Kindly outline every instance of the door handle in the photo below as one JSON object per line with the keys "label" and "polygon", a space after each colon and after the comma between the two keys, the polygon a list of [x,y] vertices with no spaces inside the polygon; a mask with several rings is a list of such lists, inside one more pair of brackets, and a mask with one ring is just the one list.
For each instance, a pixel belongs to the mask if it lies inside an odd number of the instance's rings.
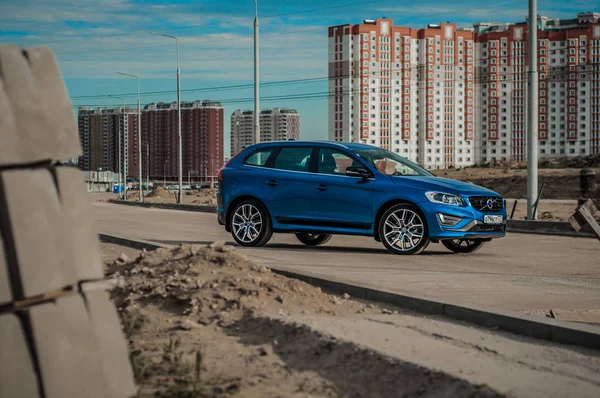
{"label": "door handle", "polygon": [[326,185],[322,184],[318,185],[316,187],[317,190],[324,191],[328,189]]}
{"label": "door handle", "polygon": [[270,186],[274,186],[278,185],[278,182],[275,180],[270,180],[265,183]]}

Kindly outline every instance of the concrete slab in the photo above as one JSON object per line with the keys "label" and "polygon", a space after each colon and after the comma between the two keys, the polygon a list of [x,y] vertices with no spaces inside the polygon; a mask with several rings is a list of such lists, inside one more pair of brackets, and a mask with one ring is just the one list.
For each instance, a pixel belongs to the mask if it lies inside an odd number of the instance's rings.
{"label": "concrete slab", "polygon": [[9,272],[8,266],[5,255],[3,240],[1,237],[1,225],[0,228],[0,305],[5,304],[12,301],[12,291]]}
{"label": "concrete slab", "polygon": [[1,45],[0,50],[0,71],[6,94],[11,104],[17,129],[17,136],[19,140],[19,148],[18,158],[19,162],[28,163],[54,159],[51,148],[55,148],[55,138],[48,129],[48,121],[34,76],[27,60],[24,56],[21,48],[13,45]]}
{"label": "concrete slab", "polygon": [[108,396],[113,397],[128,398],[136,394],[136,387],[134,381],[131,365],[128,355],[128,347],[122,331],[119,319],[115,308],[113,304],[109,299],[107,293],[103,291],[96,291],[85,294],[85,302],[101,354],[101,362],[109,390]]}
{"label": "concrete slab", "polygon": [[20,150],[16,124],[11,103],[5,90],[4,83],[0,73],[0,116],[0,137],[2,137],[2,145],[0,145],[0,166],[18,163],[20,159],[19,156]]}
{"label": "concrete slab", "polygon": [[32,48],[26,50],[30,67],[38,89],[37,93],[41,100],[48,123],[45,130],[39,131],[39,135],[46,135],[49,139],[43,140],[51,145],[45,149],[50,152],[53,160],[61,160],[71,158],[82,154],[79,138],[78,127],[70,100],[61,74],[52,51],[46,48]]}
{"label": "concrete slab", "polygon": [[16,315],[12,314],[0,315],[0,397],[21,398],[31,398],[40,397],[40,393],[38,387],[38,381],[31,356],[27,344],[23,328],[20,321]]}
{"label": "concrete slab", "polygon": [[89,202],[82,173],[78,169],[71,167],[57,167],[56,172],[62,212],[65,219],[67,239],[70,243],[69,247],[71,250],[64,250],[66,255],[76,271],[78,280],[103,279],[103,268],[100,249],[96,231],[95,219],[92,215],[91,206]]}
{"label": "concrete slab", "polygon": [[56,303],[66,324],[67,337],[72,349],[71,360],[77,368],[75,371],[77,376],[75,381],[78,385],[81,397],[91,397],[103,398],[112,396],[107,393],[107,384],[103,374],[101,356],[92,327],[82,296],[75,295],[58,299]]}
{"label": "concrete slab", "polygon": [[38,170],[13,170],[5,171],[0,174],[2,188],[6,203],[7,214],[0,216],[0,221],[3,229],[8,228],[13,242],[5,242],[6,245],[14,245],[15,264],[10,263],[12,278],[18,278],[17,283],[13,283],[13,294],[15,299],[22,299],[65,287],[76,282],[76,272],[65,259],[64,254],[72,244],[65,239],[65,225],[52,176],[48,170]]}
{"label": "concrete slab", "polygon": [[75,325],[69,324],[60,308],[54,302],[31,307],[28,311],[31,321],[32,334],[35,342],[42,381],[46,398],[67,398],[83,396],[84,383],[81,379],[81,367],[78,359],[77,346],[70,340],[69,329]]}

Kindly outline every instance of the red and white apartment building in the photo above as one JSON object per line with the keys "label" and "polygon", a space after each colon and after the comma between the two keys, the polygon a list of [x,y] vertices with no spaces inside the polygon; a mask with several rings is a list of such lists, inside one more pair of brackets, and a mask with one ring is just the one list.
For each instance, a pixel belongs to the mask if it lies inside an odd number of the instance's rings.
{"label": "red and white apartment building", "polygon": [[[455,24],[443,23],[422,29],[394,26],[391,19],[375,19],[356,25],[346,24],[329,28],[329,132],[331,140],[369,143],[394,151],[430,169],[465,166],[498,160],[511,161],[525,161],[525,143],[527,76],[527,22],[512,24],[480,23],[471,28],[459,29]],[[538,17],[539,105],[539,138],[540,156],[576,156],[600,152],[600,13],[579,13],[574,20],[554,20]]]}

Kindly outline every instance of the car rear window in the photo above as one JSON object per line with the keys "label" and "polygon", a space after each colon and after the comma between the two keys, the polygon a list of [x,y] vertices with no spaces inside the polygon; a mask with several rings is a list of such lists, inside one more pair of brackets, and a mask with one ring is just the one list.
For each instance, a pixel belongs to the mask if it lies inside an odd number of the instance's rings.
{"label": "car rear window", "polygon": [[275,159],[273,167],[277,169],[283,170],[307,172],[309,171],[312,148],[308,147],[285,147],[280,150]]}
{"label": "car rear window", "polygon": [[259,150],[255,152],[250,155],[245,159],[244,164],[248,165],[264,167],[272,153],[273,153],[274,149],[271,148]]}

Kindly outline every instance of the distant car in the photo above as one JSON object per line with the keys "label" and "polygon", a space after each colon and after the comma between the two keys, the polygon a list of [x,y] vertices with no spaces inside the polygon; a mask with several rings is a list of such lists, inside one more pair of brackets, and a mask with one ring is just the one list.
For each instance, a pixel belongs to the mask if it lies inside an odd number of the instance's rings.
{"label": "distant car", "polygon": [[287,141],[262,143],[248,147],[229,161],[218,173],[217,218],[240,246],[264,246],[274,233],[294,233],[302,244],[314,246],[328,242],[333,234],[372,236],[394,254],[419,254],[432,242],[441,242],[452,252],[467,253],[476,251],[487,241],[505,236],[506,212],[503,198],[496,192],[468,183],[437,177],[418,165],[390,151],[369,145],[350,143]]}

